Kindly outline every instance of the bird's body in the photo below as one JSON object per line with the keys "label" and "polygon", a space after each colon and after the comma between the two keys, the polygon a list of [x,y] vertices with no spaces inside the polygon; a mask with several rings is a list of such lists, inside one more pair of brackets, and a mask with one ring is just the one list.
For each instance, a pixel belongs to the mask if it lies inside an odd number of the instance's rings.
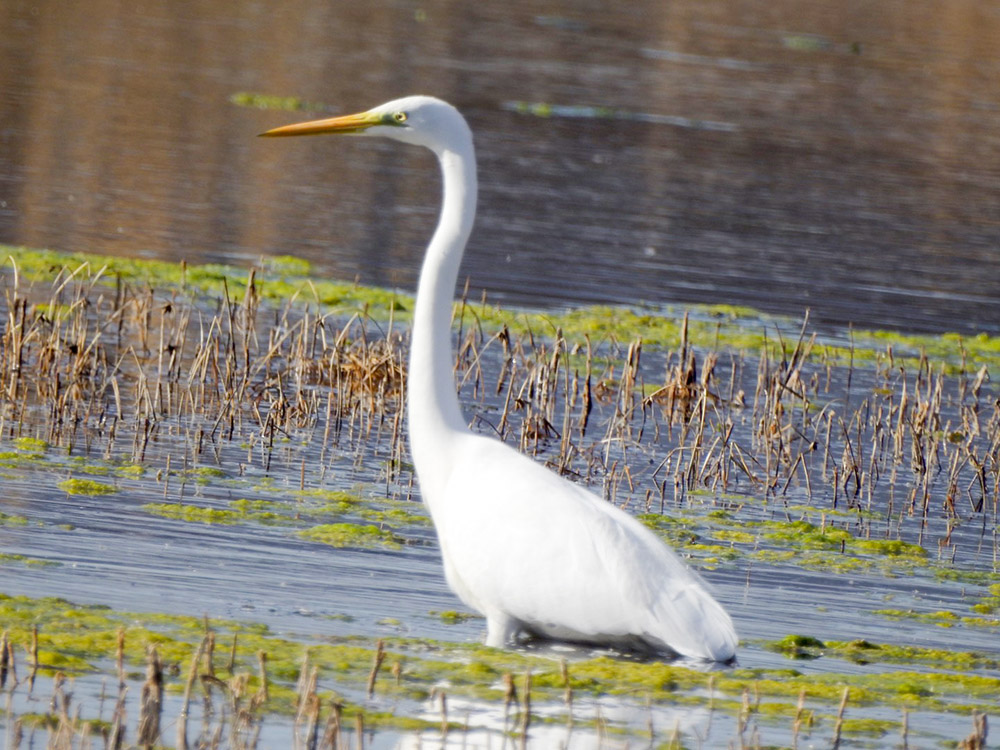
{"label": "bird's body", "polygon": [[265,135],[297,135],[327,132],[345,132],[384,136],[432,149],[442,168],[443,204],[438,226],[428,246],[420,276],[412,332],[408,392],[410,446],[422,494],[438,534],[447,581],[464,603],[487,617],[487,645],[508,646],[520,631],[562,640],[641,647],[723,662],[733,658],[738,640],[730,618],[697,577],[661,540],[634,518],[589,491],[540,466],[500,441],[471,432],[462,417],[453,378],[450,326],[455,282],[475,213],[477,186],[472,135],[463,117],[447,103],[428,97],[410,97],[390,102],[365,113],[274,129]]}
{"label": "bird's body", "polygon": [[572,483],[492,438],[471,434],[458,442],[458,449],[449,457],[455,462],[446,486],[431,508],[441,544],[448,583],[462,600],[488,618],[488,646],[504,646],[520,631],[561,640],[608,644],[660,651],[671,650],[688,656],[726,660],[734,656],[735,642],[728,616],[671,550],[636,519],[582,487]]}

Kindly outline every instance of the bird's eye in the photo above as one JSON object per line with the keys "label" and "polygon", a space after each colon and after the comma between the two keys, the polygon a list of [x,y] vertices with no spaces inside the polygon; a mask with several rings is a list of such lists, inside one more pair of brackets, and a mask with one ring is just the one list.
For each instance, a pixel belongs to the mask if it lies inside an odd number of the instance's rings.
{"label": "bird's eye", "polygon": [[407,112],[398,112],[393,115],[394,120],[398,123],[405,123],[408,118]]}

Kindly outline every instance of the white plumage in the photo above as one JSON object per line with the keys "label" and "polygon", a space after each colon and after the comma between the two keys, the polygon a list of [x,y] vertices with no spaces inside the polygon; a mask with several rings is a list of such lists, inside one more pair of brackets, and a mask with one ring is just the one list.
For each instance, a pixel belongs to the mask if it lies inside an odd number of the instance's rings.
{"label": "white plumage", "polygon": [[438,533],[448,584],[465,603],[487,617],[487,645],[508,646],[519,632],[570,641],[643,647],[703,659],[725,661],[734,657],[738,640],[731,619],[693,572],[658,538],[634,518],[581,487],[563,479],[497,440],[470,432],[462,417],[453,380],[450,326],[453,297],[460,262],[474,220],[477,190],[476,166],[471,132],[463,117],[450,105],[434,98],[417,96],[389,102],[368,112],[278,128],[264,135],[299,135],[330,132],[382,136],[429,148],[438,156],[442,172],[443,202],[439,223],[427,249],[421,272],[413,323],[408,388],[408,410],[410,443],[421,491]]}

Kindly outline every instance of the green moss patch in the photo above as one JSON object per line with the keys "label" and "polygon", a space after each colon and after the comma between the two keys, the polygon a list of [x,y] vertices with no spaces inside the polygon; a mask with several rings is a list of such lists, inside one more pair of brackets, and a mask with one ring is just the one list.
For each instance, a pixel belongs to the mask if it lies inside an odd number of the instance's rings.
{"label": "green moss patch", "polygon": [[472,619],[480,619],[482,616],[478,614],[451,610],[437,612],[433,611],[429,612],[432,616],[436,616],[440,618],[442,622],[451,625],[461,624]]}
{"label": "green moss patch", "polygon": [[108,495],[117,492],[117,488],[112,485],[88,479],[74,478],[69,478],[58,483],[58,488],[70,495],[76,495],[95,496]]}
{"label": "green moss patch", "polygon": [[887,644],[876,644],[863,639],[845,642],[837,641],[823,642],[813,637],[798,635],[790,635],[782,639],[762,644],[766,649],[783,653],[790,657],[811,659],[825,656],[845,659],[855,663],[921,664],[929,666],[968,671],[1000,668],[1000,655]]}
{"label": "green moss patch", "polygon": [[149,503],[143,505],[142,509],[152,514],[167,518],[192,522],[215,524],[236,524],[252,520],[264,523],[282,521],[283,517],[273,513],[257,512],[246,512],[238,509],[234,510],[175,503]]}
{"label": "green moss patch", "polygon": [[[690,344],[712,350],[767,351],[775,355],[782,354],[781,344],[765,333],[768,326],[781,325],[794,330],[795,321],[777,319],[751,309],[719,305],[690,306],[686,308],[593,306],[558,312],[509,313],[487,304],[463,306],[486,330],[499,330],[503,327],[550,336],[560,329],[569,341],[602,340],[629,341],[640,336],[646,344],[671,346],[679,342],[685,308],[692,312],[687,334]],[[114,257],[7,246],[0,246],[0,251],[13,258],[23,279],[50,280],[59,269],[89,268],[91,273],[101,272],[111,283],[116,277],[143,285],[193,290],[203,294],[219,295],[227,289],[232,299],[244,295],[249,276],[246,270],[217,264],[189,265],[127,257]],[[313,278],[308,262],[280,255],[267,261],[253,278],[259,297],[286,302],[294,298],[336,309],[363,311],[378,318],[391,315],[404,321],[412,309],[413,297],[392,290]],[[874,361],[892,346],[897,361],[917,361],[925,354],[956,366],[1000,365],[1000,337],[944,335],[940,336],[904,336],[890,331],[852,332],[852,346],[827,344],[814,346],[812,355],[825,362]],[[235,101],[244,106],[286,109],[300,106],[298,100],[237,93]]]}
{"label": "green moss patch", "polygon": [[333,524],[322,524],[297,532],[299,536],[310,541],[314,541],[338,548],[350,547],[371,548],[388,548],[393,549],[400,548],[404,542],[403,538],[386,529],[371,525],[366,525],[347,523],[337,523]]}
{"label": "green moss patch", "polygon": [[57,562],[35,558],[17,554],[0,552],[0,565],[7,564],[21,564],[29,566],[36,566],[40,567],[55,566],[59,564]]}
{"label": "green moss patch", "polygon": [[278,96],[249,92],[238,92],[231,95],[229,99],[231,103],[237,106],[259,109],[274,110],[293,112],[298,112],[307,110],[314,111],[324,108],[320,105],[311,104],[296,97]]}
{"label": "green moss patch", "polygon": [[24,516],[8,514],[6,513],[0,512],[0,526],[26,526],[28,523],[28,519]]}
{"label": "green moss patch", "polygon": [[[436,688],[444,683],[450,696],[465,696],[498,713],[504,712],[504,682],[510,674],[520,690],[522,674],[531,670],[531,704],[541,707],[541,716],[559,716],[568,689],[575,695],[614,696],[627,703],[666,702],[679,706],[712,704],[717,711],[735,717],[746,712],[747,696],[752,696],[751,710],[758,725],[787,727],[796,715],[809,727],[830,726],[847,687],[848,708],[842,731],[864,737],[899,731],[900,723],[885,719],[885,710],[930,711],[965,716],[968,712],[990,710],[1000,686],[1000,680],[982,675],[955,673],[954,667],[977,669],[985,664],[978,656],[976,661],[861,641],[825,643],[807,636],[791,636],[768,645],[786,653],[818,650],[840,654],[863,653],[874,659],[918,662],[930,671],[889,671],[876,674],[828,673],[805,674],[795,669],[733,669],[706,673],[674,663],[634,661],[602,656],[563,662],[525,652],[402,638],[330,638],[308,644],[274,635],[265,626],[184,616],[119,612],[97,605],[80,605],[58,598],[35,599],[0,595],[0,622],[19,653],[24,653],[38,628],[38,662],[43,672],[112,672],[120,632],[124,638],[124,656],[132,671],[139,672],[149,643],[154,645],[169,668],[165,675],[167,690],[179,691],[198,643],[210,627],[216,644],[210,665],[201,666],[222,678],[241,673],[252,691],[259,687],[259,653],[265,653],[270,697],[263,707],[264,713],[294,714],[300,672],[315,669],[326,700],[336,697],[346,717],[364,710],[370,726],[420,730],[439,725],[416,717]],[[370,684],[397,709],[374,711],[360,707],[366,684]],[[608,729],[625,735],[640,728],[610,725]],[[804,713],[797,706],[801,695],[808,701]],[[881,716],[867,715],[868,707],[875,707]],[[940,663],[947,671],[933,671]]]}
{"label": "green moss patch", "polygon": [[29,454],[39,456],[45,453],[49,449],[49,444],[45,441],[40,439],[29,437],[19,437],[12,440],[17,451],[24,454]]}
{"label": "green moss patch", "polygon": [[[638,515],[639,519],[671,545],[687,554],[694,564],[713,565],[744,558],[774,565],[791,565],[839,572],[875,572],[894,577],[920,570],[934,576],[943,570],[953,570],[933,561],[922,546],[896,539],[872,539],[858,536],[846,526],[854,522],[854,516],[805,507],[783,509],[786,516],[793,511],[802,514],[799,519],[754,521],[738,517],[724,510],[715,510],[703,515],[691,514],[669,516],[650,513]],[[810,519],[818,516],[824,519],[818,524]]]}

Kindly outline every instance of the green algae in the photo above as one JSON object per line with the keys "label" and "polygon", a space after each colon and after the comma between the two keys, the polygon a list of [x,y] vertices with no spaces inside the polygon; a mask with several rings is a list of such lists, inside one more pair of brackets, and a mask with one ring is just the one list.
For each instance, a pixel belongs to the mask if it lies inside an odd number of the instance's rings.
{"label": "green algae", "polygon": [[[229,502],[226,507],[218,507],[177,503],[148,503],[141,506],[144,511],[165,518],[188,522],[227,525],[258,523],[266,525],[300,526],[308,521],[327,521],[331,518],[350,517],[355,521],[324,522],[296,532],[300,537],[337,547],[376,548],[396,549],[408,542],[404,538],[389,530],[385,526],[430,525],[430,520],[425,516],[412,514],[414,503],[380,499],[378,507],[374,507],[360,495],[344,491],[317,488],[292,492],[295,501],[241,498]],[[258,491],[267,492],[278,488],[259,486]]]}
{"label": "green algae", "polygon": [[[63,465],[53,462],[41,462],[37,465],[65,468],[69,468],[74,472],[82,473],[92,476],[112,476],[124,479],[140,479],[146,472],[146,468],[140,464],[111,461],[96,462],[92,459],[84,456],[70,456]],[[42,454],[36,454],[35,458],[40,458]]]}
{"label": "green algae", "polygon": [[246,515],[236,511],[177,503],[148,503],[141,506],[142,510],[161,517],[170,519],[213,524],[234,524],[246,520]]}
{"label": "green algae", "polygon": [[186,479],[191,480],[200,485],[207,485],[219,479],[225,479],[229,475],[224,471],[216,467],[206,466],[193,468],[184,470],[179,474]]}
{"label": "green algae", "polygon": [[[898,539],[873,539],[858,535],[848,527],[871,514],[852,509],[847,511],[821,509],[806,505],[783,505],[780,511],[787,516],[793,513],[802,515],[781,520],[748,520],[735,516],[729,509],[717,508],[703,514],[678,510],[672,517],[655,513],[639,514],[637,518],[686,556],[693,565],[710,568],[743,559],[775,566],[791,566],[840,574],[862,573],[877,574],[890,578],[919,574],[968,584],[987,585],[996,584],[1000,576],[992,571],[965,570],[952,563],[932,560],[925,547]],[[963,624],[991,627],[997,624],[987,618],[964,618]],[[993,604],[980,603],[980,613]]]}
{"label": "green algae", "polygon": [[[908,570],[920,564],[927,556],[927,552],[922,546],[900,540],[858,538],[846,529],[833,527],[819,527],[805,520],[793,521],[779,521],[749,522],[745,526],[758,526],[764,530],[763,538],[770,543],[787,547],[786,551],[807,552],[795,558],[796,562],[808,567],[837,567],[843,570],[857,570],[876,567],[887,573],[898,564],[898,571]],[[756,557],[774,562],[785,562],[793,558],[762,549]],[[834,557],[824,554],[807,554],[808,552],[838,551],[843,554]]]}
{"label": "green algae", "polygon": [[788,635],[781,639],[763,644],[765,649],[782,653],[792,658],[818,658],[823,652],[825,645],[819,640],[811,636],[797,635]]}
{"label": "green algae", "polygon": [[900,722],[891,720],[866,718],[844,718],[841,722],[841,733],[848,736],[863,735],[873,737],[882,737],[890,733],[898,732],[900,728]]}
{"label": "green algae", "polygon": [[230,525],[251,521],[268,524],[282,523],[291,520],[285,515],[265,510],[252,510],[248,500],[231,501],[229,509],[217,508],[177,503],[146,503],[141,508],[147,512],[166,518],[191,522]]}
{"label": "green algae", "polygon": [[[488,304],[457,305],[471,310],[484,330],[500,330],[505,326],[513,330],[541,332],[553,335],[560,329],[569,340],[630,341],[640,337],[647,345],[674,346],[680,339],[683,313],[691,311],[687,334],[689,343],[709,350],[764,351],[772,355],[784,354],[779,338],[767,333],[768,326],[796,330],[796,321],[769,316],[750,308],[721,305],[694,305],[683,309],[659,306],[592,306],[559,311],[510,313]],[[116,278],[157,288],[170,287],[216,296],[228,292],[231,298],[244,295],[249,276],[246,270],[218,264],[190,265],[129,257],[114,257],[7,246],[0,246],[0,250],[14,259],[21,277],[30,280],[50,280],[61,268],[88,268],[92,274],[101,273],[110,281]],[[297,298],[335,309],[406,321],[413,306],[413,297],[394,290],[312,278],[309,262],[281,255],[264,261],[253,280],[259,297],[282,302]],[[814,346],[811,355],[825,363],[878,361],[891,346],[896,363],[917,365],[925,355],[948,364],[949,368],[1000,364],[1000,337],[947,334],[936,336],[908,336],[886,331],[852,331],[851,346],[828,343]],[[246,95],[245,105],[256,106],[269,100]]]}
{"label": "green algae", "polygon": [[682,546],[695,543],[701,538],[695,531],[697,523],[694,519],[678,516],[670,516],[652,513],[645,513],[635,516],[639,521],[671,543],[677,546]]}
{"label": "green algae", "polygon": [[732,529],[719,529],[711,532],[711,536],[718,541],[751,545],[758,541],[759,536],[753,533]]}
{"label": "green algae", "polygon": [[[202,295],[219,296],[229,293],[231,299],[244,296],[250,276],[246,270],[219,264],[191,265],[131,257],[102,256],[88,253],[69,253],[0,245],[0,250],[15,261],[21,278],[30,281],[50,281],[60,269],[89,269],[91,274],[101,273],[111,284],[116,278],[144,286],[188,290]],[[263,299],[286,301],[304,293],[306,298],[328,306],[386,316],[392,311],[400,311],[409,307],[407,299],[390,290],[363,287],[352,283],[325,281],[290,275],[289,271],[309,271],[308,263],[293,264],[285,258],[284,262],[269,265],[254,277],[256,293]]]}
{"label": "green algae", "polygon": [[851,641],[821,641],[813,637],[800,635],[789,635],[782,639],[763,643],[765,649],[782,653],[793,659],[816,659],[822,657],[834,657],[861,664],[879,663],[921,665],[968,671],[1000,668],[1000,657],[982,653],[928,648],[909,645],[878,644],[862,639]]}
{"label": "green algae", "polygon": [[972,610],[980,614],[1000,614],[1000,583],[989,585],[987,593],[983,596],[979,602],[972,606]]}
{"label": "green algae", "polygon": [[347,523],[336,523],[334,524],[322,524],[297,532],[298,536],[308,540],[318,542],[338,548],[381,548],[396,549],[401,548],[405,540],[387,529],[372,525],[366,525]]}
{"label": "green algae", "polygon": [[262,261],[265,272],[281,276],[304,277],[313,275],[313,267],[309,260],[289,255],[266,256]]}
{"label": "green algae", "polygon": [[466,622],[472,619],[478,619],[483,616],[475,613],[461,612],[453,610],[446,610],[444,611],[430,611],[429,614],[438,617],[444,624],[454,625]]}
{"label": "green algae", "polygon": [[955,363],[961,361],[963,353],[971,364],[996,364],[1000,358],[1000,337],[982,333],[966,337],[956,333],[947,333],[936,335],[904,334],[892,331],[855,331],[855,345],[864,349],[885,351],[890,346],[895,356],[899,354],[902,358],[917,359],[924,357],[933,360]]}
{"label": "green algae", "polygon": [[[759,722],[783,724],[797,715],[799,695],[804,694],[810,705],[802,718],[810,724],[831,723],[846,686],[849,690],[850,724],[843,722],[844,734],[877,736],[900,725],[859,713],[865,706],[903,708],[967,715],[968,710],[984,711],[992,706],[1000,681],[991,677],[940,672],[827,673],[805,674],[793,669],[732,669],[708,674],[673,663],[628,661],[603,655],[566,663],[530,653],[398,637],[386,638],[376,647],[375,638],[332,638],[309,644],[272,634],[265,626],[184,616],[117,612],[106,607],[76,604],[57,598],[35,599],[0,595],[0,622],[15,644],[25,645],[37,626],[42,670],[100,671],[111,667],[120,629],[125,635],[125,658],[136,671],[145,658],[145,644],[154,643],[166,663],[178,666],[166,673],[167,690],[179,691],[185,668],[208,625],[216,637],[215,669],[226,674],[231,651],[234,671],[254,672],[259,652],[266,653],[272,697],[264,710],[289,715],[296,709],[295,688],[307,649],[309,662],[343,705],[345,717],[362,710],[349,696],[360,695],[370,676],[376,650],[385,648],[377,690],[389,697],[426,701],[436,686],[446,683],[448,693],[503,706],[503,675],[532,672],[532,704],[561,704],[568,687],[577,695],[616,696],[628,701],[667,701],[679,705],[703,705],[709,690],[716,710],[736,716],[743,710],[737,695],[754,695],[754,712]],[[777,643],[783,649],[857,650],[901,658],[896,648],[886,644],[821,642],[805,636],[791,636]],[[379,726],[421,730],[432,725],[400,710],[375,714],[366,709],[364,714]],[[259,684],[252,674],[247,679],[252,690]],[[917,654],[926,666],[928,653]]]}
{"label": "green algae", "polygon": [[907,620],[927,623],[944,628],[950,628],[957,625],[984,628],[1000,629],[1000,602],[995,592],[1000,585],[995,584],[989,588],[989,592],[976,603],[970,606],[970,610],[977,615],[960,615],[952,611],[944,610],[925,612],[919,612],[914,610],[886,609],[873,610],[873,613],[892,620]]}
{"label": "green algae", "polygon": [[953,612],[947,611],[943,611],[920,613],[910,610],[886,609],[873,610],[873,613],[895,620],[911,620],[931,623],[943,627],[951,627],[960,622],[961,618]]}
{"label": "green algae", "polygon": [[59,563],[52,561],[29,557],[21,554],[0,552],[0,565],[14,563],[37,567],[46,567],[59,565]]}
{"label": "green algae", "polygon": [[877,540],[873,539],[863,539],[853,538],[850,543],[850,547],[864,554],[896,557],[925,558],[929,554],[922,546],[897,539],[892,540],[888,539]]}
{"label": "green algae", "polygon": [[129,463],[117,465],[113,467],[113,474],[118,477],[130,479],[138,479],[144,476],[146,472],[146,468],[140,464]]}
{"label": "green algae", "polygon": [[944,580],[986,586],[992,585],[1000,581],[1000,572],[991,570],[969,570],[939,565],[932,567],[932,572],[935,577]]}
{"label": "green algae", "polygon": [[346,516],[368,521],[379,526],[390,524],[400,526],[429,526],[431,522],[428,516],[413,512],[421,506],[417,503],[395,500],[388,498],[378,498],[376,503],[359,494],[340,490],[314,488],[295,491],[291,494],[299,501],[295,510],[298,516],[318,520],[331,516]]}
{"label": "green algae", "polygon": [[89,460],[81,456],[70,457],[69,462],[74,472],[79,472],[93,476],[108,476],[112,474],[113,469],[111,466],[91,463]]}
{"label": "green algae", "polygon": [[290,493],[295,497],[305,501],[310,501],[320,503],[325,505],[338,506],[343,505],[347,507],[353,506],[361,501],[360,495],[346,491],[323,488],[312,488],[308,489],[296,490]]}
{"label": "green algae", "polygon": [[764,536],[769,541],[804,550],[814,549],[833,550],[839,549],[848,543],[854,541],[854,537],[850,532],[843,529],[831,528],[819,528],[814,524],[804,520],[796,521],[765,521],[760,524],[765,531]]}
{"label": "green algae", "polygon": [[289,112],[314,111],[325,108],[320,105],[311,104],[293,96],[279,96],[248,92],[236,92],[229,97],[229,102],[237,106],[259,109],[285,111]]}
{"label": "green algae", "polygon": [[2,512],[0,512],[0,526],[26,526],[29,522],[26,517],[18,515],[13,515]]}
{"label": "green algae", "polygon": [[29,437],[18,437],[11,442],[14,450],[0,451],[0,466],[13,469],[33,468],[49,464],[46,455],[50,446],[46,441]]}
{"label": "green algae", "polygon": [[321,488],[315,488],[304,490],[298,490],[291,493],[299,502],[301,506],[301,511],[312,516],[321,515],[340,515],[357,514],[362,508],[362,499],[360,495],[340,490],[333,490]]}
{"label": "green algae", "polygon": [[826,51],[832,48],[832,43],[825,37],[815,34],[797,33],[795,34],[786,34],[781,37],[781,41],[784,46],[789,49],[800,52],[813,52]]}
{"label": "green algae", "polygon": [[99,496],[112,494],[117,492],[117,488],[112,485],[87,479],[75,478],[71,478],[59,482],[57,486],[66,493],[70,495]]}
{"label": "green algae", "polygon": [[278,501],[240,498],[229,503],[231,509],[245,517],[251,517],[257,513],[266,513],[274,515],[279,511],[287,511],[287,505]]}
{"label": "green algae", "polygon": [[[823,511],[806,506],[784,508],[784,513],[801,512],[803,517],[797,519],[752,521],[738,518],[725,509],[716,509],[703,515],[671,516],[651,513],[641,514],[636,517],[673,546],[684,551],[694,564],[707,565],[733,561],[744,557],[763,563],[829,570],[833,572],[878,572],[889,577],[907,574],[920,570],[935,573],[941,566],[932,562],[923,546],[896,539],[871,539],[857,536],[847,528],[829,522],[829,518],[842,517],[846,524],[858,515]],[[821,515],[823,519],[819,525],[808,518]]]}
{"label": "green algae", "polygon": [[29,437],[18,437],[12,441],[15,448],[19,453],[26,454],[37,457],[43,455],[49,448],[49,444],[45,441],[40,439]]}

